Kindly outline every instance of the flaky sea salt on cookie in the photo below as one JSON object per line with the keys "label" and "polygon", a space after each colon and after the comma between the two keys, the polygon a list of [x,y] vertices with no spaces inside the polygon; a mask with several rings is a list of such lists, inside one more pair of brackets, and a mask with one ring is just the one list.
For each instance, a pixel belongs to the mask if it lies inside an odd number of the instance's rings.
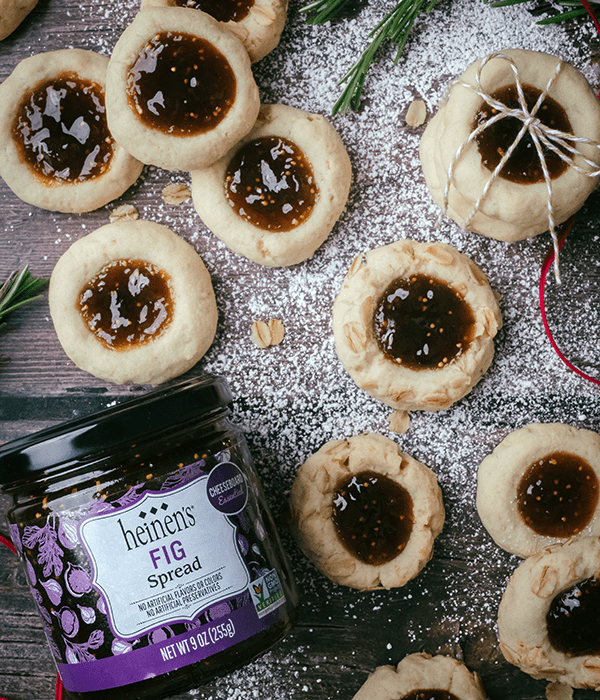
{"label": "flaky sea salt on cookie", "polygon": [[259,61],[277,46],[286,21],[288,5],[287,0],[238,0],[234,2],[213,2],[209,0],[141,0],[141,8],[158,7],[185,7],[208,13],[241,40],[249,55],[252,62]]}
{"label": "flaky sea salt on cookie", "polygon": [[559,423],[546,424],[531,424],[508,435],[480,465],[477,480],[477,508],[483,524],[498,545],[508,551],[522,557],[530,556],[547,546],[579,537],[600,534],[600,510],[598,503],[600,488],[600,435],[589,430],[575,428]]}
{"label": "flaky sea salt on cookie", "polygon": [[493,339],[502,324],[498,303],[483,272],[466,256],[447,244],[402,240],[358,256],[349,269],[333,308],[333,329],[337,353],[345,368],[360,388],[391,407],[402,410],[438,410],[447,408],[470,391],[490,365],[494,352]]}
{"label": "flaky sea salt on cookie", "polygon": [[363,590],[401,587],[417,575],[432,556],[434,539],[441,532],[445,517],[441,492],[434,474],[424,465],[402,452],[391,439],[378,434],[362,434],[344,441],[336,440],[328,442],[300,467],[290,494],[290,506],[295,535],[302,550],[320,571],[336,583]]}
{"label": "flaky sea salt on cookie", "polygon": [[439,655],[433,656],[423,653],[416,653],[407,656],[395,667],[388,665],[378,667],[369,677],[352,700],[486,700],[486,695],[479,676],[453,657]]}
{"label": "flaky sea salt on cookie", "polygon": [[16,195],[29,204],[48,210],[79,213],[94,210],[121,196],[137,179],[144,165],[117,144],[108,128],[105,109],[105,84],[108,58],[94,52],[76,49],[65,49],[34,55],[22,60],[0,87],[0,174]]}
{"label": "flaky sea salt on cookie", "polygon": [[570,65],[547,53],[509,48],[473,63],[451,87],[448,98],[428,125],[421,140],[420,151],[421,163],[429,191],[444,213],[466,228],[500,240],[515,241],[534,236],[565,221],[579,209],[597,185],[600,173],[600,104],[583,75]]}
{"label": "flaky sea salt on cookie", "polygon": [[67,355],[77,366],[98,377],[116,383],[158,384],[178,376],[194,366],[212,344],[217,327],[217,308],[209,273],[195,250],[184,240],[162,225],[142,220],[129,220],[106,225],[74,243],[59,260],[52,273],[49,289],[50,311],[57,335]]}
{"label": "flaky sea salt on cookie", "polygon": [[170,170],[191,170],[212,164],[253,127],[259,110],[259,98],[248,55],[240,40],[206,13],[182,7],[156,7],[140,11],[118,40],[110,59],[107,76],[106,102],[109,127],[116,140],[140,161]]}
{"label": "flaky sea salt on cookie", "polygon": [[501,651],[506,659],[534,678],[558,682],[576,688],[600,689],[600,540],[596,537],[589,537],[552,546],[525,560],[515,571],[508,584],[499,607],[498,628]]}
{"label": "flaky sea salt on cookie", "polygon": [[235,252],[265,266],[290,266],[311,257],[328,236],[345,207],[351,183],[351,163],[338,132],[324,117],[284,105],[262,105],[254,128],[219,160],[210,167],[192,172],[192,194],[195,208],[208,228]]}

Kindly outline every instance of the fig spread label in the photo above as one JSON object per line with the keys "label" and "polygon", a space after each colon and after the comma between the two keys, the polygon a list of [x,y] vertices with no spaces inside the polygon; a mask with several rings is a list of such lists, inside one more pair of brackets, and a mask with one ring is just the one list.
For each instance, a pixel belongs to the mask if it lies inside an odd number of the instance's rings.
{"label": "fig spread label", "polygon": [[[125,509],[89,518],[80,524],[80,537],[92,567],[94,587],[104,594],[114,635],[127,639],[149,630],[167,620],[191,621],[207,605],[244,591],[251,582],[236,543],[236,528],[222,513],[213,506],[207,496],[208,475],[168,492],[145,492],[137,502]],[[241,481],[235,485],[246,491],[245,481],[240,471]]]}

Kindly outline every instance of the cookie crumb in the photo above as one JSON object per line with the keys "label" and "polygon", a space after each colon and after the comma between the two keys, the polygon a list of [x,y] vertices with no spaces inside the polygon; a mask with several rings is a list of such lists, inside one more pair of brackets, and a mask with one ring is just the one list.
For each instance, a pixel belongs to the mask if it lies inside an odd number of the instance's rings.
{"label": "cookie crumb", "polygon": [[547,700],[572,700],[573,696],[573,688],[565,684],[558,682],[551,682],[546,687],[546,696]]}
{"label": "cookie crumb", "polygon": [[426,121],[427,111],[425,102],[422,100],[414,100],[409,107],[405,119],[407,125],[413,127],[417,127],[422,125]]}
{"label": "cookie crumb", "polygon": [[165,187],[162,192],[163,199],[166,204],[178,205],[189,199],[191,196],[191,191],[189,185],[182,183],[172,183]]}
{"label": "cookie crumb", "polygon": [[268,324],[263,321],[256,321],[252,324],[251,337],[252,342],[260,348],[265,348],[273,345],[277,345],[281,343],[285,334],[285,329],[283,323],[278,319],[271,319]]}
{"label": "cookie crumb", "polygon": [[111,211],[109,218],[110,222],[113,223],[118,221],[135,220],[139,219],[139,213],[135,206],[128,204],[124,204]]}
{"label": "cookie crumb", "polygon": [[390,430],[394,432],[403,434],[407,432],[410,427],[410,415],[407,411],[399,410],[395,410],[388,418]]}

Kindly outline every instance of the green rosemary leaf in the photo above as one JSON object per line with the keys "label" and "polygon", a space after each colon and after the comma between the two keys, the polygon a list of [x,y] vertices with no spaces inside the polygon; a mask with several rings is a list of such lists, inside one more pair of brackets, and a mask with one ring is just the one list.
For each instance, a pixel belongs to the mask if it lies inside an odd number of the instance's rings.
{"label": "green rosemary leaf", "polygon": [[415,21],[421,13],[430,11],[440,0],[399,0],[393,10],[387,14],[369,34],[372,40],[357,61],[337,85],[347,84],[340,97],[335,104],[332,111],[333,115],[351,110],[356,111],[360,106],[362,92],[366,76],[377,52],[383,43],[387,42],[396,44],[397,48],[395,62],[397,64],[406,45]]}
{"label": "green rosemary leaf", "polygon": [[[525,2],[530,2],[530,0],[500,0],[496,2],[490,3],[490,7],[501,7],[519,4],[523,4]],[[488,2],[490,0],[485,0]]]}
{"label": "green rosemary leaf", "polygon": [[546,25],[556,23],[573,19],[580,16],[586,15],[587,11],[583,8],[580,8],[560,13],[543,19],[537,22],[538,25]]}
{"label": "green rosemary leaf", "polygon": [[[559,0],[558,5],[569,6],[576,8],[572,10],[549,16],[537,22],[538,25],[546,25],[553,24],[573,19],[587,14],[586,8],[582,7],[579,1],[569,0]],[[526,2],[530,2],[533,0],[499,0],[490,3],[490,7],[504,7],[512,5],[521,4]],[[484,1],[489,2],[489,0]]]}
{"label": "green rosemary leaf", "polygon": [[298,12],[305,14],[312,14],[313,16],[307,18],[307,23],[312,24],[323,24],[338,16],[350,0],[316,0],[301,8]]}
{"label": "green rosemary leaf", "polygon": [[45,279],[32,277],[27,264],[21,270],[13,271],[5,282],[0,287],[0,329],[5,323],[3,320],[9,313],[29,302],[42,297],[38,292],[48,281]]}

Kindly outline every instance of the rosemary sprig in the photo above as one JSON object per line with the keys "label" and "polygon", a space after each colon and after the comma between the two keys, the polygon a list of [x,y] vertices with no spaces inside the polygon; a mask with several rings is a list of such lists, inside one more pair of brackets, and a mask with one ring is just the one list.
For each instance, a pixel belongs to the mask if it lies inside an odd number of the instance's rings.
{"label": "rosemary sprig", "polygon": [[311,14],[307,19],[307,23],[312,24],[323,24],[337,17],[350,0],[314,0],[314,1],[300,9],[300,13]]}
{"label": "rosemary sprig", "polygon": [[[587,15],[587,10],[584,8],[579,0],[561,0],[556,4],[566,7],[572,7],[573,9],[551,15],[537,22],[538,25],[542,25],[555,24],[560,22],[567,21],[582,16]],[[491,2],[490,7],[504,7],[512,5],[522,4],[533,0],[498,0],[495,2]]]}
{"label": "rosemary sprig", "polygon": [[32,277],[27,264],[20,270],[16,270],[11,273],[6,281],[0,287],[0,330],[5,324],[4,317],[21,306],[42,296],[36,293],[47,283],[46,279]]}
{"label": "rosemary sprig", "polygon": [[396,44],[397,48],[394,64],[398,63],[405,47],[416,19],[423,12],[430,12],[439,0],[399,0],[393,10],[387,14],[368,36],[373,38],[371,42],[355,64],[341,80],[337,85],[347,84],[332,110],[333,114],[344,113],[351,109],[358,110],[366,76],[377,52],[384,42]]}

